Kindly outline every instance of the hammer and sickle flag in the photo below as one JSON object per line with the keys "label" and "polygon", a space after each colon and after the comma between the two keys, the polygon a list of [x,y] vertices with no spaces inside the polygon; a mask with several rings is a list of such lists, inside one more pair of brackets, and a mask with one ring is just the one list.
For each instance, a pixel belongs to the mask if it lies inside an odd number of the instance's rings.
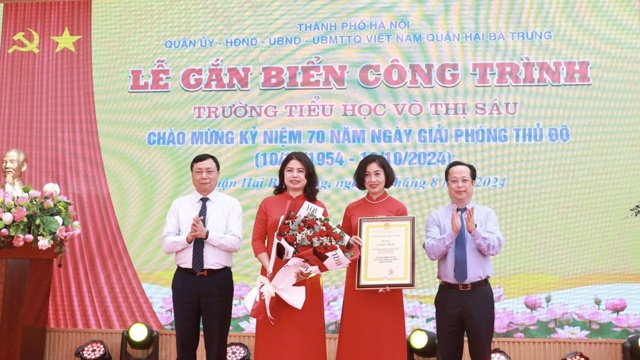
{"label": "hammer and sickle flag", "polygon": [[22,47],[17,45],[12,46],[7,52],[11,53],[16,50],[24,52],[28,51],[32,51],[35,53],[39,52],[38,46],[40,38],[37,32],[33,30],[28,28],[31,33],[33,37],[33,41],[29,41],[29,40],[25,38],[25,32],[20,32],[16,33],[13,37],[14,40],[22,42],[23,46]]}

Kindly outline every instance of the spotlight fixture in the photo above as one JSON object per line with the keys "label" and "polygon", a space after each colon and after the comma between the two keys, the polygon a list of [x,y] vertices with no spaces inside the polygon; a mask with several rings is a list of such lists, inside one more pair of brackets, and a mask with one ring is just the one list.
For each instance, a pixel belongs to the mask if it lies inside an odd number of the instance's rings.
{"label": "spotlight fixture", "polygon": [[491,351],[491,360],[511,360],[510,356],[504,351],[498,348],[496,348]]}
{"label": "spotlight fixture", "polygon": [[636,334],[628,337],[623,344],[623,356],[624,360],[640,360],[640,335]]}
{"label": "spotlight fixture", "polygon": [[581,352],[573,352],[564,356],[561,360],[589,360],[589,358]]}
{"label": "spotlight fixture", "polygon": [[436,357],[437,351],[437,341],[436,334],[432,332],[421,329],[414,329],[410,334],[407,339],[407,347],[408,359],[414,359],[414,355],[417,355],[421,357],[430,358]]}
{"label": "spotlight fixture", "polygon": [[112,359],[107,346],[102,340],[91,340],[91,341],[78,347],[75,353],[75,357],[77,357],[83,360],[110,360]]}
{"label": "spotlight fixture", "polygon": [[135,322],[128,329],[123,331],[121,342],[121,360],[159,360],[159,334],[157,331],[153,331],[148,325],[140,322]]}
{"label": "spotlight fixture", "polygon": [[241,343],[229,343],[227,346],[227,355],[226,360],[251,360],[251,355],[249,350],[247,346]]}

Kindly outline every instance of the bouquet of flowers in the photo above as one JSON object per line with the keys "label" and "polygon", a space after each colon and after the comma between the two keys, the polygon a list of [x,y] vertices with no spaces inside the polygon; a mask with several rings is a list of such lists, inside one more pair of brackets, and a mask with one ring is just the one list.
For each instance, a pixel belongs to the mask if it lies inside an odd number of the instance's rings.
{"label": "bouquet of flowers", "polygon": [[[262,276],[258,278],[257,285],[245,298],[245,304],[251,312],[251,317],[258,318],[266,316],[272,321],[271,305],[276,295],[290,305],[298,309],[302,308],[305,298],[305,288],[300,286],[295,286],[297,273],[318,274],[331,270],[345,268],[360,256],[359,248],[349,242],[349,236],[336,226],[332,225],[329,218],[316,215],[323,212],[323,209],[306,201],[300,211],[296,215],[292,212],[288,213],[286,218],[282,216],[274,240],[268,272],[269,278]],[[288,261],[276,274],[272,273],[276,256]]]}
{"label": "bouquet of flowers", "polygon": [[359,250],[357,246],[353,246],[349,241],[349,237],[338,227],[331,224],[329,218],[315,215],[315,212],[310,212],[304,215],[298,215],[291,212],[279,227],[276,236],[276,250],[278,257],[286,260],[296,257],[302,258],[309,264],[318,268],[322,272],[346,267],[359,256]]}
{"label": "bouquet of flowers", "polygon": [[0,248],[21,247],[26,243],[43,250],[53,247],[58,256],[58,266],[61,266],[62,258],[66,251],[67,241],[76,237],[81,233],[80,223],[76,220],[72,201],[61,195],[59,186],[53,183],[49,183],[44,186],[42,191],[37,191],[26,185],[21,191],[12,192],[0,190]]}

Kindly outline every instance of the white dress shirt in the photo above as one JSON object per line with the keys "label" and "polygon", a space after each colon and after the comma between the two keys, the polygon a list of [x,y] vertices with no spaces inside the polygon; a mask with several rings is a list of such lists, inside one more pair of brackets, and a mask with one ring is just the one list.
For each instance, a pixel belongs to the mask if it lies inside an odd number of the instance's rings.
{"label": "white dress shirt", "polygon": [[[209,231],[208,237],[205,241],[204,254],[204,269],[216,269],[232,266],[232,254],[240,249],[242,244],[242,209],[238,201],[232,197],[214,190],[212,193],[208,194],[206,222],[205,226]],[[175,253],[175,264],[184,268],[192,268],[193,243],[189,244],[186,239],[187,235],[190,231],[193,220],[199,213],[202,204],[200,200],[203,196],[197,192],[175,199],[168,212],[162,238],[162,247],[164,252],[168,254]]]}

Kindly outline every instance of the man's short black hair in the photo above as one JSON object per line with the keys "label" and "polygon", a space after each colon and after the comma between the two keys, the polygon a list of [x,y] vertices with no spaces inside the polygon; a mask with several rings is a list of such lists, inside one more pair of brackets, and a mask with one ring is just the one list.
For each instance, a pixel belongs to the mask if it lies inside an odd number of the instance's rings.
{"label": "man's short black hair", "polygon": [[460,161],[453,161],[446,167],[445,172],[445,179],[448,183],[448,178],[449,172],[452,167],[459,166],[465,166],[469,168],[470,169],[471,179],[471,180],[475,182],[477,174],[476,169],[472,164],[470,164]]}
{"label": "man's short black hair", "polygon": [[190,166],[190,170],[193,171],[194,164],[205,161],[209,159],[212,159],[216,165],[218,171],[220,171],[220,167],[218,159],[214,156],[210,154],[201,154],[196,156],[195,156],[192,161]]}

